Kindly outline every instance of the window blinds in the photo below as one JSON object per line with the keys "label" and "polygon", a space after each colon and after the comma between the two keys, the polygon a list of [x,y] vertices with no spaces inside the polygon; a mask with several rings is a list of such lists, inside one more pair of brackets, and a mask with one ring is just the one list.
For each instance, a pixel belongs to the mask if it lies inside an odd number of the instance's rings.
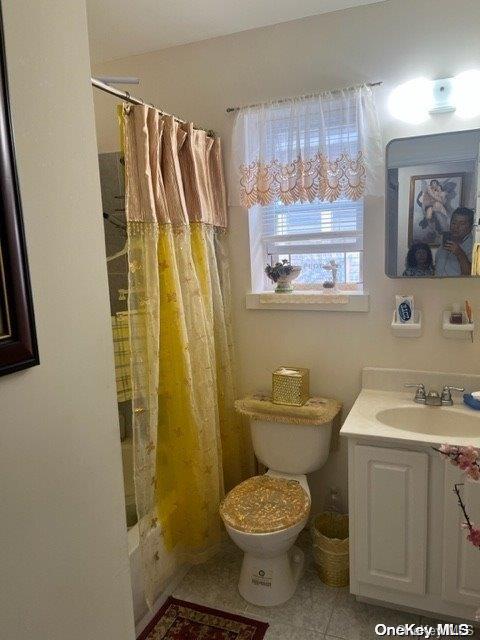
{"label": "window blinds", "polygon": [[261,208],[262,222],[261,226],[262,240],[266,253],[274,256],[284,254],[358,252],[363,250],[363,199],[357,201],[343,200],[338,200],[332,203],[320,201],[290,205],[273,204]]}

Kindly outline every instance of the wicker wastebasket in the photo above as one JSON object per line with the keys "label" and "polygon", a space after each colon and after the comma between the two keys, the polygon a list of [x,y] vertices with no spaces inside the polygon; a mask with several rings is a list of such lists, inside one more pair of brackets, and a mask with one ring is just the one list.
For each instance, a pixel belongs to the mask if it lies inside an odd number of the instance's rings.
{"label": "wicker wastebasket", "polygon": [[316,567],[321,580],[327,585],[335,587],[341,587],[349,585],[349,549],[348,516],[332,512],[323,512],[315,517],[312,528],[314,555]]}

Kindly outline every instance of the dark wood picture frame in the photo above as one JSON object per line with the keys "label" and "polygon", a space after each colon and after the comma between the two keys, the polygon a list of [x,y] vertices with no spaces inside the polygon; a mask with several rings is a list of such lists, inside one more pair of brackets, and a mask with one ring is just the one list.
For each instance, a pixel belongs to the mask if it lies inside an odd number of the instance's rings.
{"label": "dark wood picture frame", "polygon": [[[459,194],[459,207],[464,204],[466,172],[451,172],[449,173],[441,173],[421,175],[415,175],[410,177],[409,203],[408,232],[408,246],[411,247],[414,241],[414,231],[413,227],[414,223],[416,201],[415,200],[415,186],[418,181],[427,181],[435,179],[461,178],[462,181],[461,190]],[[428,243],[430,247],[437,248],[442,245],[439,243]]]}
{"label": "dark wood picture frame", "polygon": [[14,143],[10,109],[2,17],[0,11],[0,376],[40,364],[39,359],[34,318],[32,298],[18,179],[16,167]]}

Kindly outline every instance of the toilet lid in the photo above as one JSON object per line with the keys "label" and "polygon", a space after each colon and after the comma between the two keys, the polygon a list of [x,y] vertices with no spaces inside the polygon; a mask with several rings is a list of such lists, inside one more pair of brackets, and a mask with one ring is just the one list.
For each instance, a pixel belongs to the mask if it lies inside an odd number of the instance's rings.
{"label": "toilet lid", "polygon": [[220,505],[220,513],[225,523],[236,530],[251,533],[265,533],[277,531],[294,526],[308,515],[310,508],[310,498],[297,480],[262,475],[249,478],[231,490]]}

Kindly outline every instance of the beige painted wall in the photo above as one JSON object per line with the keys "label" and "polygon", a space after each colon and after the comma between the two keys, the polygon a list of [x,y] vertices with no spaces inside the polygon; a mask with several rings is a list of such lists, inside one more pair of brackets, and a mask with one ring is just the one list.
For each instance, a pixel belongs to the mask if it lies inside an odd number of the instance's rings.
{"label": "beige painted wall", "polygon": [[108,296],[92,98],[89,82],[89,61],[84,0],[49,0],[45,2],[3,0],[3,9],[17,154],[37,326],[41,366],[0,378],[0,541],[0,637],[10,640],[129,640],[134,638],[117,411],[108,303]]}
{"label": "beige painted wall", "polygon": [[[385,105],[390,89],[398,83],[416,76],[445,77],[473,67],[480,68],[479,0],[393,0],[383,3],[338,12],[112,62],[94,70],[99,73],[140,76],[141,84],[134,92],[152,103],[220,132],[227,147],[234,116],[225,114],[225,107],[370,81],[385,81],[376,91],[385,142],[397,137],[480,126],[480,119],[464,121],[451,114],[433,117],[424,125],[415,127],[391,120]],[[384,274],[384,227],[383,198],[366,202],[366,282],[371,295],[370,313],[344,313],[245,310],[245,294],[249,288],[249,244],[246,212],[236,207],[230,211],[230,236],[239,392],[269,388],[272,368],[284,363],[311,367],[311,392],[339,397],[349,410],[359,390],[361,368],[368,365],[479,373],[480,344],[449,342],[440,333],[440,316],[444,307],[454,301],[469,298],[480,315],[479,281],[421,282],[389,280]],[[426,327],[422,339],[406,341],[392,337],[389,327],[395,293],[412,293],[425,313]],[[102,152],[118,148],[113,99],[99,93],[95,97],[98,141]],[[329,483],[338,483],[345,498],[346,476],[346,455],[344,446],[311,481],[317,507]]]}

